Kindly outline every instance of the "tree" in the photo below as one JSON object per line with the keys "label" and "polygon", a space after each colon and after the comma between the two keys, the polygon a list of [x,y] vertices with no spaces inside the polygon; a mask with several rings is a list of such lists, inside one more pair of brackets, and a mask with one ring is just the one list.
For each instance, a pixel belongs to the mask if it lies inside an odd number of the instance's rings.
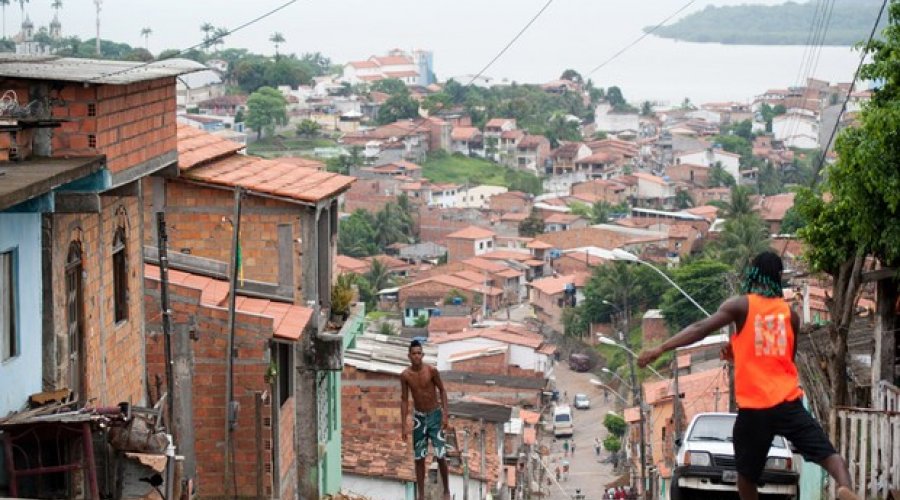
{"label": "tree", "polygon": [[731,189],[731,195],[728,203],[722,216],[724,218],[735,218],[753,213],[753,206],[750,198],[751,190],[745,186],[733,186]]}
{"label": "tree", "polygon": [[608,435],[603,441],[603,448],[612,453],[617,453],[621,448],[621,442],[619,438],[614,435]]}
{"label": "tree", "polygon": [[273,43],[275,48],[275,56],[276,62],[279,58],[279,45],[287,40],[283,36],[280,32],[275,32],[270,36],[269,41]]}
{"label": "tree", "polygon": [[736,182],[733,176],[729,173],[725,171],[720,162],[717,162],[710,167],[709,178],[710,187],[731,187],[736,185]]}
{"label": "tree", "polygon": [[393,286],[393,278],[390,270],[384,265],[380,259],[372,258],[370,268],[363,276],[369,283],[376,292]]}
{"label": "tree", "polygon": [[608,412],[604,417],[603,424],[611,435],[621,438],[624,435],[627,428],[624,418],[617,414]]}
{"label": "tree", "polygon": [[467,298],[460,290],[453,288],[447,292],[443,300],[443,305],[452,305],[458,301],[462,304],[467,304]]}
{"label": "tree", "polygon": [[401,80],[394,78],[389,78],[385,79],[379,80],[371,84],[371,90],[374,91],[386,93],[392,95],[400,95],[398,94],[408,95],[409,91],[405,83]]}
{"label": "tree", "polygon": [[51,7],[57,12],[55,13],[58,17],[59,10],[62,8],[63,4],[62,0],[53,0],[51,4]]}
{"label": "tree", "polygon": [[415,118],[419,116],[418,111],[419,107],[418,102],[413,99],[408,92],[393,95],[385,101],[379,109],[376,122],[381,125],[395,122],[402,119]]}
{"label": "tree", "polygon": [[378,253],[378,247],[375,243],[375,231],[373,226],[374,221],[370,213],[362,209],[357,209],[348,217],[340,221],[338,237],[338,253],[354,257],[362,257],[372,255]]}
{"label": "tree", "polygon": [[276,125],[285,125],[287,122],[286,105],[286,101],[281,93],[275,89],[270,87],[262,87],[249,96],[247,103],[247,114],[246,123],[248,127],[257,131],[257,139],[260,139],[264,130],[271,136],[274,132]]}
{"label": "tree", "polygon": [[736,272],[742,273],[749,264],[753,257],[762,252],[770,249],[770,242],[767,228],[761,218],[756,213],[749,213],[727,220],[719,240],[709,246],[708,255],[716,256],[721,261],[730,264]]}
{"label": "tree", "polygon": [[695,203],[693,199],[690,194],[690,192],[686,190],[682,190],[677,192],[674,200],[676,208],[682,210],[694,207]]}
{"label": "tree", "polygon": [[606,97],[611,106],[615,108],[622,106],[627,104],[621,90],[618,86],[612,86],[607,89],[606,93]]}
{"label": "tree", "polygon": [[200,30],[203,32],[204,36],[203,48],[208,51],[210,47],[211,43],[210,42],[212,34],[215,29],[214,25],[209,22],[205,22],[200,26]]}
{"label": "tree", "polygon": [[652,115],[653,114],[652,103],[649,101],[644,101],[641,106],[641,115],[647,117]]}
{"label": "tree", "polygon": [[766,132],[772,132],[772,127],[773,117],[786,113],[786,107],[780,104],[773,107],[768,104],[764,103],[760,109],[760,113],[763,119],[766,124]]}
{"label": "tree", "polygon": [[576,70],[572,69],[566,69],[559,78],[562,80],[566,80],[581,84],[583,80],[582,76]]}
{"label": "tree", "polygon": [[388,202],[382,209],[375,214],[373,226],[375,230],[375,242],[379,248],[384,248],[396,242],[409,242],[411,234],[411,229],[409,226],[408,221],[404,219],[397,205],[392,202]]}
{"label": "tree", "polygon": [[29,2],[29,0],[18,0],[16,1],[20,4],[20,8],[22,17],[22,21],[24,24],[25,18],[25,4]]}
{"label": "tree", "polygon": [[141,29],[140,33],[143,38],[144,36],[145,42],[145,49],[149,50],[149,36],[153,33],[152,29],[148,27],[145,27]]}
{"label": "tree", "polygon": [[214,30],[210,43],[214,46],[224,45],[225,39],[230,33],[228,29],[224,27],[219,27]]}
{"label": "tree", "polygon": [[583,314],[583,309],[578,306],[574,307],[567,307],[563,308],[562,315],[563,335],[576,338],[582,338],[585,333],[589,332],[589,324]]}
{"label": "tree", "polygon": [[783,219],[780,230],[782,234],[794,234],[806,225],[806,221],[801,213],[797,208],[793,206],[787,210]]}
{"label": "tree", "polygon": [[537,212],[533,209],[528,217],[520,222],[518,226],[518,232],[520,237],[534,237],[544,232],[544,223]]}
{"label": "tree", "polygon": [[[708,311],[714,311],[729,295],[726,277],[731,268],[727,264],[709,259],[697,259],[684,264],[672,271],[672,279],[702,306]],[[675,288],[671,288],[663,294],[661,306],[666,322],[673,332],[707,316]]]}
{"label": "tree", "polygon": [[304,119],[297,125],[296,130],[297,135],[302,136],[308,137],[312,137],[318,134],[321,129],[321,125],[319,125],[316,121],[308,119]]}

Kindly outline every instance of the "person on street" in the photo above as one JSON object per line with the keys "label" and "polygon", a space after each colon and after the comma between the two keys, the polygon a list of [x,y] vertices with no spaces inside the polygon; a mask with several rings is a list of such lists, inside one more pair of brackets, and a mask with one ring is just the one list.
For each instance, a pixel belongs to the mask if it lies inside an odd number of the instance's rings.
{"label": "person on street", "polygon": [[595,437],[594,441],[594,445],[595,453],[596,457],[600,457],[601,449],[601,442],[599,438],[600,437]]}
{"label": "person on street", "polygon": [[571,446],[571,453],[574,458],[576,443],[573,439]]}
{"label": "person on street", "polygon": [[727,359],[734,359],[735,395],[739,408],[733,431],[733,436],[738,479],[737,486],[742,500],[758,499],[758,483],[767,458],[769,447],[775,435],[782,435],[794,444],[806,460],[818,463],[837,481],[837,497],[842,500],[854,500],[858,498],[851,490],[850,476],[845,461],[836,451],[821,427],[804,407],[795,359],[796,351],[796,334],[800,328],[800,317],[783,298],[781,279],[783,265],[780,257],[770,250],[756,256],[747,270],[742,286],[743,294],[726,300],[713,315],[688,326],[658,346],[645,349],[639,354],[637,362],[642,369],[668,351],[699,341],[711,333],[731,324],[736,325],[736,331],[723,353]]}
{"label": "person on street", "polygon": [[569,453],[570,445],[568,440],[564,440],[563,443],[564,456],[568,457]]}
{"label": "person on street", "polygon": [[446,458],[447,447],[444,433],[448,425],[448,407],[447,394],[437,369],[423,363],[423,349],[420,341],[414,340],[409,344],[408,355],[410,366],[401,373],[401,414],[402,422],[401,431],[404,442],[408,442],[409,393],[413,396],[413,448],[416,478],[416,494],[418,500],[425,500],[424,478],[425,474],[425,460],[428,450],[428,441],[431,443],[443,483],[443,500],[451,500],[448,477],[448,468]]}

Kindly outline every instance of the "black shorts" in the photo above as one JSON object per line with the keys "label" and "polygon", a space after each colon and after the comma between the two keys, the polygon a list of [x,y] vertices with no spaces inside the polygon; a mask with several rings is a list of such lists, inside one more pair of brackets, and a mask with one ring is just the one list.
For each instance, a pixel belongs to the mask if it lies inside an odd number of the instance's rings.
{"label": "black shorts", "polygon": [[774,435],[781,435],[788,439],[806,460],[818,463],[836,453],[834,448],[820,425],[803,406],[801,399],[785,402],[769,409],[739,409],[733,431],[736,464],[737,472],[754,482],[758,482],[764,467]]}

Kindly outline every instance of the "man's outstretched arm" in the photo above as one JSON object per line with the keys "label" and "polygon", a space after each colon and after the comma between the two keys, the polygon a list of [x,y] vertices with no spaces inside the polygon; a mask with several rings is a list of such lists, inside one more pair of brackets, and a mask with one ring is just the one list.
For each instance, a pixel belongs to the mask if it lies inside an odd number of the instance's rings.
{"label": "man's outstretched arm", "polygon": [[433,378],[434,384],[439,393],[442,411],[442,428],[447,428],[449,419],[448,399],[446,391],[437,369],[433,367]]}
{"label": "man's outstretched arm", "polygon": [[737,321],[741,313],[746,307],[743,303],[741,297],[735,297],[725,301],[714,314],[688,326],[658,346],[642,350],[638,357],[637,362],[640,367],[644,367],[658,358],[664,353],[682,346],[689,345],[702,339],[711,333]]}

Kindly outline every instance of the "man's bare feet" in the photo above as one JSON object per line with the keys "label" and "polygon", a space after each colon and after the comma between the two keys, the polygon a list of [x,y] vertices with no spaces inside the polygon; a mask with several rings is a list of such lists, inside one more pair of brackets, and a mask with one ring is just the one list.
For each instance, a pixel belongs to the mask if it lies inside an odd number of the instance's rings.
{"label": "man's bare feet", "polygon": [[837,498],[840,500],[859,500],[859,497],[854,493],[846,486],[840,486],[837,491]]}

